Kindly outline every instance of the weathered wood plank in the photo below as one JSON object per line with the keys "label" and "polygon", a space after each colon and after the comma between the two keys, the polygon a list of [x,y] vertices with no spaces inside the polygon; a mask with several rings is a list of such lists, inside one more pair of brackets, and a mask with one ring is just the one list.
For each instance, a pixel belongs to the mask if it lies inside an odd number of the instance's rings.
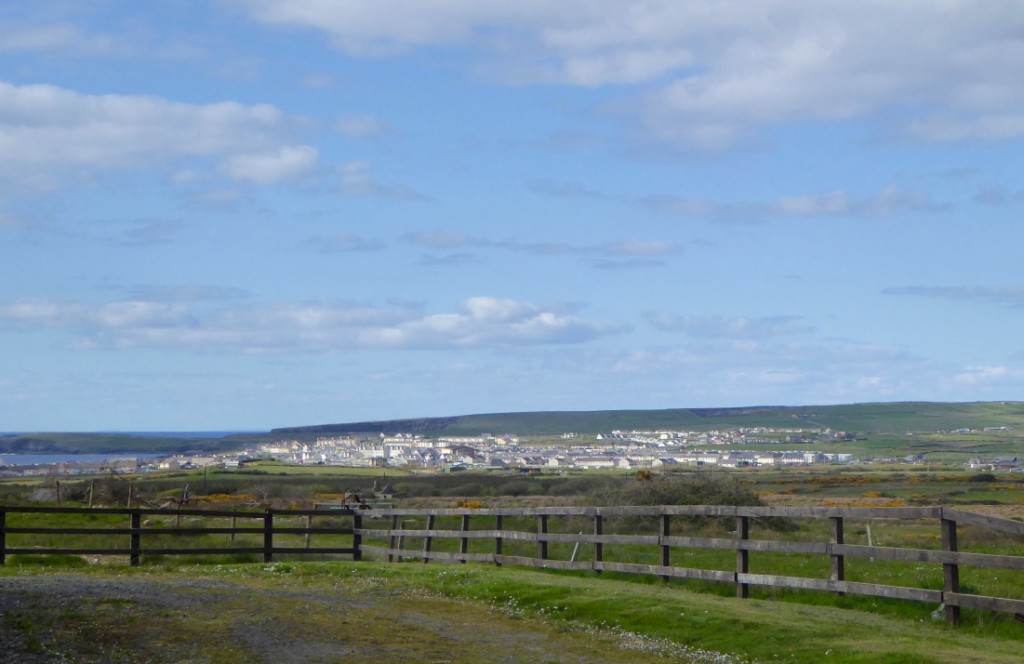
{"label": "weathered wood plank", "polygon": [[828,550],[828,544],[824,542],[810,542],[775,540],[741,540],[735,543],[738,548],[750,551],[765,552],[797,553],[812,554],[825,554]]}
{"label": "weathered wood plank", "polygon": [[862,583],[858,582],[837,582],[834,589],[847,593],[918,601],[938,604],[942,602],[942,591],[934,590]]}
{"label": "weathered wood plank", "polygon": [[951,508],[943,508],[943,512],[944,518],[957,522],[985,527],[996,531],[1020,535],[1024,535],[1024,522],[968,512]]}
{"label": "weathered wood plank", "polygon": [[738,581],[754,585],[840,592],[855,594],[941,603],[943,592],[936,590],[842,581],[805,577],[795,577],[779,575],[751,574],[736,575]]}
{"label": "weathered wood plank", "polygon": [[897,560],[909,562],[949,562],[951,553],[930,549],[917,549],[841,544],[831,544],[828,551],[834,555],[842,555],[855,558],[871,558],[887,560]]}
{"label": "weathered wood plank", "polygon": [[745,573],[737,573],[736,582],[754,585],[819,590],[835,590],[835,584],[831,580],[815,578]]}
{"label": "weathered wood plank", "polygon": [[737,545],[735,538],[714,538],[700,537],[678,536],[671,536],[662,538],[664,544],[671,546],[688,548],[735,549]]}
{"label": "weathered wood plank", "polygon": [[959,593],[944,593],[943,598],[947,605],[984,610],[1004,612],[1018,614],[1024,614],[1024,600],[990,597]]}
{"label": "weathered wood plank", "polygon": [[220,548],[204,547],[182,548],[149,548],[148,547],[139,550],[142,555],[210,555],[233,554],[252,554],[257,555],[264,554],[267,550],[263,547],[240,547]]}
{"label": "weathered wood plank", "polygon": [[407,558],[422,558],[425,560],[455,562],[482,562],[486,563],[493,562],[494,558],[494,554],[488,553],[480,553],[444,552],[430,550],[432,551],[419,553],[415,552],[403,554]]}
{"label": "weathered wood plank", "polygon": [[361,550],[365,554],[372,554],[384,556],[398,556],[408,559],[424,559],[440,561],[460,562],[464,561],[483,562],[493,562],[495,554],[487,553],[466,553],[431,551],[427,552],[414,550],[364,545]]}
{"label": "weathered wood plank", "polygon": [[593,563],[594,570],[662,576],[668,576],[676,578],[685,578],[727,582],[732,583],[735,578],[735,573],[730,571],[711,570],[698,568],[676,567],[665,567],[657,565],[647,565],[631,563],[622,563],[602,561]]}
{"label": "weathered wood plank", "polygon": [[[138,531],[148,537],[152,536],[173,535],[195,535],[218,534],[263,534],[264,528],[244,527],[232,528],[228,527],[206,528],[195,528],[191,527],[183,528],[152,528],[142,527]],[[274,530],[275,534],[286,532],[286,529],[282,529],[275,527]]]}
{"label": "weathered wood plank", "polygon": [[4,550],[7,555],[119,555],[128,556],[131,548],[127,547],[121,548],[68,548],[8,547]]}
{"label": "weathered wood plank", "polygon": [[506,564],[537,568],[588,571],[593,569],[594,563],[590,561],[573,561],[550,559],[544,559],[522,556],[518,556],[500,555],[502,556],[495,556],[495,562],[502,564]]}
{"label": "weathered wood plank", "polygon": [[[466,515],[519,517],[554,516],[657,516],[664,515],[699,516],[736,516],[812,518],[838,516],[856,519],[883,518],[915,519],[940,517],[944,508],[936,507],[848,508],[832,508],[761,506],[673,505],[667,506],[553,507],[529,508],[427,508],[350,509],[308,510],[268,510],[276,516],[314,516],[319,517],[359,515],[369,519],[398,516],[443,516],[460,517]],[[136,512],[145,515],[172,515],[249,518],[256,519],[264,517],[266,511],[244,510],[211,510],[188,508],[177,509],[141,508],[89,508],[22,506],[5,507],[9,513],[100,514],[125,514]],[[1022,532],[1010,523],[1024,527],[1024,523],[955,510],[956,519],[965,521],[970,518],[993,519],[1016,532]],[[977,525],[986,525],[976,520]]]}
{"label": "weathered wood plank", "polygon": [[[117,528],[83,528],[63,527],[59,528],[39,527],[12,527],[6,528],[6,534],[52,534],[75,535],[129,535],[133,531],[127,524],[125,527]],[[261,528],[259,532],[263,532]]]}
{"label": "weathered wood plank", "polygon": [[964,565],[985,568],[1024,570],[1024,557],[993,554],[985,554],[957,551],[947,551],[928,549],[906,549],[890,547],[871,547],[860,545],[832,545],[831,549],[837,555],[846,555],[851,557],[935,563]]}

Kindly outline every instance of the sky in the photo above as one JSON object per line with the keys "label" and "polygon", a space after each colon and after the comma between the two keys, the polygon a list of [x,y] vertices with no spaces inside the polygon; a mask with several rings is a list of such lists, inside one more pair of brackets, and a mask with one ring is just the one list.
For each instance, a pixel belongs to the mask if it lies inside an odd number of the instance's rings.
{"label": "sky", "polygon": [[417,0],[167,0],[159,3],[92,0],[39,0],[0,5],[0,431],[219,430],[496,412],[1024,399],[1024,76],[1024,9],[1018,1],[648,0]]}

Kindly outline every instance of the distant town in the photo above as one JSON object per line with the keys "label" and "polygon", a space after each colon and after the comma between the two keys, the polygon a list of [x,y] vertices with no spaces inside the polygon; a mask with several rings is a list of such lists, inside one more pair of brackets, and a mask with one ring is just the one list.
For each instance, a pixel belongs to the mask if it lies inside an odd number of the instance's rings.
{"label": "distant town", "polygon": [[[284,439],[259,445],[255,448],[219,454],[178,454],[160,458],[136,459],[124,454],[100,461],[80,462],[63,457],[60,463],[5,464],[0,455],[0,476],[63,475],[82,475],[100,472],[129,473],[214,467],[237,468],[249,462],[268,459],[286,463],[310,465],[420,469],[446,471],[518,469],[527,472],[545,469],[606,470],[665,469],[674,467],[701,466],[728,468],[804,466],[818,464],[868,463],[877,459],[856,459],[853,454],[809,449],[805,446],[824,447],[829,443],[853,440],[853,434],[826,429],[782,429],[759,427],[719,431],[615,430],[608,433],[583,435],[569,432],[542,442],[521,440],[516,434],[441,437],[431,438],[404,432],[321,437],[312,442]],[[1016,458],[971,459],[967,467],[1009,470],[1020,470]],[[744,445],[778,447],[771,451],[744,451],[735,447]],[[920,462],[920,457],[910,456],[885,462]]]}
{"label": "distant town", "polygon": [[[288,441],[259,447],[259,451],[283,461],[348,466],[393,466],[419,468],[438,468],[454,471],[467,469],[556,468],[588,470],[658,468],[677,465],[713,465],[725,467],[808,464],[852,460],[852,455],[800,450],[766,452],[714,451],[713,447],[749,443],[783,443],[781,439],[769,437],[780,433],[766,428],[729,431],[620,431],[583,437],[573,433],[563,433],[557,442],[521,444],[520,438],[512,434],[430,438],[402,433],[365,437],[322,437],[311,443]],[[819,436],[820,432],[793,430],[784,442],[807,442],[806,436]]]}

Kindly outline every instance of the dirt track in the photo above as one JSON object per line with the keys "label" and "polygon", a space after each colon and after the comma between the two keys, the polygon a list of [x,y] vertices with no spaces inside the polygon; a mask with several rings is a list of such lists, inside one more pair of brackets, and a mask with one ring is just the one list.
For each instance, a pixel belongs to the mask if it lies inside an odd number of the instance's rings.
{"label": "dirt track", "polygon": [[318,588],[277,578],[257,579],[121,574],[98,575],[62,572],[54,574],[31,573],[0,577],[0,664],[33,664],[37,662],[137,662],[167,663],[270,662],[276,664],[338,662],[540,662],[579,663],[667,661],[664,656],[625,649],[609,635],[572,632],[540,621],[505,615],[474,603],[418,595],[362,581]]}

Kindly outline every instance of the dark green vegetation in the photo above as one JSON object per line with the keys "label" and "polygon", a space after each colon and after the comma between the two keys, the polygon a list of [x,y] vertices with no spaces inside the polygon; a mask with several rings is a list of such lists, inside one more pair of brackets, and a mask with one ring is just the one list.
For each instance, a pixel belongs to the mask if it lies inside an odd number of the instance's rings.
{"label": "dark green vegetation", "polygon": [[[79,452],[109,453],[130,451],[143,452],[225,451],[243,449],[259,443],[284,439],[313,440],[319,436],[353,433],[406,432],[432,437],[514,433],[523,436],[555,436],[567,432],[591,435],[615,430],[660,429],[701,431],[759,427],[821,429],[850,432],[863,439],[861,445],[848,446],[850,450],[872,451],[882,454],[927,451],[948,446],[976,453],[993,453],[1011,450],[1019,441],[1019,431],[1024,430],[1024,402],[939,403],[907,402],[821,406],[791,407],[773,406],[738,408],[505,413],[289,427],[276,429],[266,434],[240,434],[214,439],[164,438],[116,434],[61,433],[29,433],[0,435],[0,452],[14,453]],[[1008,427],[1007,431],[982,432],[982,429]]]}
{"label": "dark green vegetation", "polygon": [[1012,516],[1024,516],[1024,472],[979,472],[941,463],[850,465],[826,465],[792,468],[759,468],[741,469],[687,468],[652,473],[653,482],[638,482],[635,472],[562,471],[558,470],[524,473],[513,470],[447,473],[289,465],[273,462],[258,462],[239,470],[215,469],[162,472],[136,476],[104,475],[77,478],[58,475],[1,479],[0,503],[56,502],[58,483],[63,502],[86,504],[92,491],[95,505],[125,506],[130,492],[139,507],[188,494],[195,505],[310,508],[314,503],[338,500],[347,492],[356,491],[366,495],[375,483],[381,487],[388,483],[398,492],[388,502],[411,506],[428,505],[454,507],[469,499],[487,505],[520,503],[534,505],[571,504],[756,504],[753,499],[776,505],[811,506],[901,506],[905,505],[1000,506]]}

